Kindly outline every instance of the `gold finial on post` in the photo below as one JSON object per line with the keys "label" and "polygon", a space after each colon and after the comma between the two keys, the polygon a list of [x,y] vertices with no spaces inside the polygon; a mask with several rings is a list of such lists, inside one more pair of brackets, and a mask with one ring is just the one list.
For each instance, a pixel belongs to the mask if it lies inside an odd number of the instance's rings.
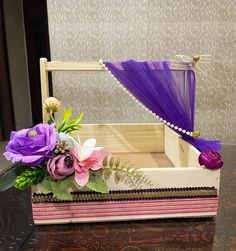
{"label": "gold finial on post", "polygon": [[200,59],[200,55],[194,55],[191,63],[192,65],[193,68]]}
{"label": "gold finial on post", "polygon": [[200,59],[200,55],[194,55],[193,57],[193,61],[196,62],[198,62]]}
{"label": "gold finial on post", "polygon": [[198,130],[194,130],[192,133],[192,137],[194,138],[198,138],[200,136],[200,132]]}

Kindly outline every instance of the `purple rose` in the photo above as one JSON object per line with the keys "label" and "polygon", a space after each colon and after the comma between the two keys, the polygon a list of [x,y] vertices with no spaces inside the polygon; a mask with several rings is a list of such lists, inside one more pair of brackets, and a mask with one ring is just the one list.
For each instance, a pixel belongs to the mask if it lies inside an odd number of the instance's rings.
{"label": "purple rose", "polygon": [[55,157],[54,157],[48,161],[47,168],[50,175],[55,179],[62,179],[69,175],[73,174],[74,172],[74,160],[71,154],[67,153],[69,154],[61,155],[59,155]]}
{"label": "purple rose", "polygon": [[212,150],[207,150],[203,152],[199,155],[199,163],[202,167],[203,164],[206,168],[211,169],[218,169],[222,167],[223,166],[223,162],[219,153],[219,152]]}
{"label": "purple rose", "polygon": [[32,166],[37,165],[50,158],[51,157],[56,144],[57,138],[57,133],[55,128],[55,124],[50,125],[46,124],[39,124],[34,127],[29,129],[23,129],[19,131],[12,131],[11,134],[10,140],[6,148],[4,155],[7,159],[14,163],[17,162],[21,162]]}

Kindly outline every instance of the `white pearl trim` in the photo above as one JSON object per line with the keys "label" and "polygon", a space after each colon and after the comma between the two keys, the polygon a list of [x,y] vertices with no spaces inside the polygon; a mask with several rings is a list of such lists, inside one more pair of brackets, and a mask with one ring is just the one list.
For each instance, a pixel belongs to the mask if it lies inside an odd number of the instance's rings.
{"label": "white pearl trim", "polygon": [[176,130],[177,131],[182,132],[182,133],[190,136],[193,137],[193,132],[190,132],[183,129],[167,121],[160,117],[156,114],[150,110],[145,106],[134,96],[123,86],[117,78],[113,75],[111,71],[107,68],[102,59],[100,59],[99,62],[100,65],[104,67],[105,70],[111,74],[111,75],[116,81],[119,85],[130,97],[143,108],[149,112],[155,117],[161,121],[161,122],[165,124],[169,127]]}

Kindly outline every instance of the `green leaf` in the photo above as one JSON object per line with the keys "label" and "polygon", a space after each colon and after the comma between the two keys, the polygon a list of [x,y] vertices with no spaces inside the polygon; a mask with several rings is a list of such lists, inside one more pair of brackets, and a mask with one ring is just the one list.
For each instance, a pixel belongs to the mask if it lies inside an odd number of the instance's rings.
{"label": "green leaf", "polygon": [[92,190],[96,191],[97,192],[104,193],[108,193],[109,191],[106,183],[103,178],[104,177],[102,177],[98,175],[91,175],[89,181],[86,186]]}
{"label": "green leaf", "polygon": [[81,112],[78,118],[74,120],[71,121],[71,123],[78,124],[83,118],[84,114],[85,113]]}
{"label": "green leaf", "polygon": [[68,121],[66,122],[67,126],[69,126],[78,125],[80,121],[81,121],[83,117],[83,113],[81,113],[79,117],[70,121],[69,123]]}
{"label": "green leaf", "polygon": [[69,109],[64,109],[63,113],[63,117],[62,122],[58,123],[56,126],[56,128],[58,132],[62,132],[69,133],[76,130],[80,130],[82,126],[80,125],[79,124],[79,123],[83,117],[83,113],[80,113],[79,117],[70,121],[69,121],[72,115],[72,108],[67,108]]}
{"label": "green leaf", "polygon": [[44,178],[39,185],[40,186],[40,190],[43,191],[41,192],[45,194],[52,193],[51,183],[49,179],[51,178],[48,177],[46,178]]}
{"label": "green leaf", "polygon": [[59,181],[55,181],[51,182],[52,194],[53,192],[54,197],[55,197],[60,200],[71,200],[73,199],[68,187],[66,183],[61,180]]}
{"label": "green leaf", "polygon": [[82,126],[80,125],[67,125],[63,127],[59,130],[62,132],[63,132],[67,133],[71,131],[80,130]]}
{"label": "green leaf", "polygon": [[61,128],[63,128],[65,124],[64,122],[60,122],[62,123],[58,123],[56,126],[57,131],[60,132],[61,130]]}
{"label": "green leaf", "polygon": [[75,182],[75,176],[73,175],[69,175],[71,176],[68,176],[62,180],[64,184],[65,184],[68,189],[68,190],[73,191],[78,191],[82,189],[82,187],[78,187],[80,186]]}
{"label": "green leaf", "polygon": [[44,194],[53,193],[53,194],[54,197],[60,200],[71,200],[73,199],[71,194],[70,192],[71,186],[74,186],[72,179],[70,178],[69,177],[71,177],[70,175],[68,178],[68,181],[67,178],[66,178],[62,180],[54,180],[50,177],[45,178],[40,184],[41,190]]}
{"label": "green leaf", "polygon": [[67,123],[70,118],[72,114],[72,108],[70,107],[71,108],[66,109],[68,110],[64,109],[63,114],[63,123]]}
{"label": "green leaf", "polygon": [[60,200],[73,200],[73,198],[71,194],[72,193],[54,193],[54,197],[55,197]]}

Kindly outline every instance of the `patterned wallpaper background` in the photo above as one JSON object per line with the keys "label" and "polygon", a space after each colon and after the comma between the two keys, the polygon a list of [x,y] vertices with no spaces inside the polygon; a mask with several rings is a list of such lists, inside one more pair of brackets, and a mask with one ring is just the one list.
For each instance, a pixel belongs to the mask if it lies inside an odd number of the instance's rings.
{"label": "patterned wallpaper background", "polygon": [[[52,60],[67,61],[97,61],[101,58],[105,60],[123,60],[127,59],[148,60],[169,59],[178,54],[192,55],[197,54],[212,54],[214,61],[210,64],[202,66],[205,72],[218,81],[212,79],[197,71],[196,126],[204,137],[221,139],[225,143],[236,143],[236,10],[236,0],[78,0],[47,0],[51,54]],[[71,106],[77,111],[81,110],[85,112],[84,123],[157,122],[154,118],[135,103],[117,84],[107,72],[82,73],[72,72],[58,72],[53,74],[54,96],[59,97],[65,106]]]}

